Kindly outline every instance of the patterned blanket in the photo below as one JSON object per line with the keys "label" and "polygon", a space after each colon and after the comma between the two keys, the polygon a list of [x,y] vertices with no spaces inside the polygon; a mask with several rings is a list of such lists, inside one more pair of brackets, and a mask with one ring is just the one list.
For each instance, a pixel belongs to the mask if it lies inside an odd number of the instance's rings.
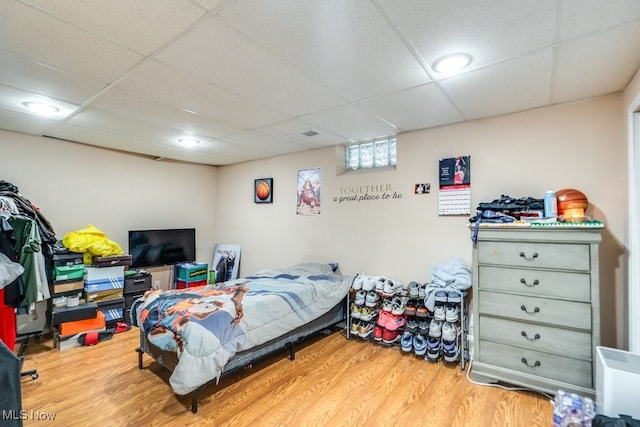
{"label": "patterned blanket", "polygon": [[335,273],[332,264],[305,263],[282,269],[263,270],[251,276],[203,287],[164,291],[148,291],[144,297],[134,302],[131,313],[134,325],[143,328],[148,341],[164,350],[176,351],[179,361],[170,378],[170,383],[175,393],[182,395],[219,376],[228,360],[237,352],[252,348],[271,340],[315,319],[330,310],[346,296],[353,278]]}

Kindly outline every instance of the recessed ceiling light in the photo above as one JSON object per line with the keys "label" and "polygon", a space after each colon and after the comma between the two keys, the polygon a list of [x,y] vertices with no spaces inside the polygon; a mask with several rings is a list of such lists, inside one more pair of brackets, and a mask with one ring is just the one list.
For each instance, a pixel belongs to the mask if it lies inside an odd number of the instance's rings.
{"label": "recessed ceiling light", "polygon": [[433,69],[440,73],[447,74],[454,73],[463,69],[471,63],[472,59],[471,55],[464,53],[456,53],[454,54],[447,55],[436,60],[433,65]]}
{"label": "recessed ceiling light", "polygon": [[178,142],[182,145],[187,148],[191,148],[199,144],[201,142],[200,141],[194,138],[189,137],[185,137],[178,140]]}
{"label": "recessed ceiling light", "polygon": [[32,110],[38,114],[47,115],[54,114],[60,111],[59,108],[52,105],[38,102],[23,102],[23,105]]}

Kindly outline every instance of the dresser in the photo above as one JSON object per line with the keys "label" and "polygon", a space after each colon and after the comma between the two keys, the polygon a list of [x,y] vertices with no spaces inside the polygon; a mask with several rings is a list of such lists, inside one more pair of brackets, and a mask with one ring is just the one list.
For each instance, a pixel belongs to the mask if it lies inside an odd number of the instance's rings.
{"label": "dresser", "polygon": [[476,242],[473,247],[473,317],[474,351],[471,374],[474,380],[485,382],[502,382],[552,394],[562,390],[594,398],[596,349],[600,342],[599,275],[599,246],[603,225],[560,225],[556,224],[542,226],[487,225],[479,227]]}

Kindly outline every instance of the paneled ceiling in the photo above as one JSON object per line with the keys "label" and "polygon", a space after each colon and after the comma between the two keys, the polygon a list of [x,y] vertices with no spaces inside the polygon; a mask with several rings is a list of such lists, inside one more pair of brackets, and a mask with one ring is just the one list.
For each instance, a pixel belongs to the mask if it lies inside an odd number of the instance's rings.
{"label": "paneled ceiling", "polygon": [[[353,142],[589,98],[622,91],[640,67],[640,0],[115,0],[0,0],[0,128],[136,153],[154,158],[223,165]],[[463,51],[474,57],[471,65],[455,76],[436,72],[432,66],[437,57]],[[24,104],[30,101],[56,104],[58,111],[46,116],[34,114]],[[188,150],[177,141],[190,135],[201,142]]]}

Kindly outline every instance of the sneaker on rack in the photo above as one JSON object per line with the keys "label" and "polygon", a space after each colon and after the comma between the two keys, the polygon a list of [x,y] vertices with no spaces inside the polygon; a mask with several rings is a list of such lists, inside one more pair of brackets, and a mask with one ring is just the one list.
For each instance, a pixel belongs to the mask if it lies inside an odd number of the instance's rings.
{"label": "sneaker on rack", "polygon": [[434,308],[434,317],[435,319],[444,321],[446,316],[445,313],[445,308],[444,304],[437,302]]}
{"label": "sneaker on rack", "polygon": [[361,275],[357,274],[354,279],[352,283],[352,289],[357,290],[363,289],[362,288],[364,277]]}
{"label": "sneaker on rack", "polygon": [[419,356],[425,355],[427,347],[427,341],[424,335],[420,334],[416,334],[413,339],[413,345],[415,354]]}
{"label": "sneaker on rack", "polygon": [[416,315],[417,311],[416,306],[416,301],[413,299],[408,299],[406,303],[404,315],[405,314],[408,316],[412,316]]}
{"label": "sneaker on rack", "polygon": [[354,299],[354,303],[357,305],[361,306],[365,304],[366,296],[367,296],[367,292],[363,290],[358,290],[360,291],[357,291]]}
{"label": "sneaker on rack", "polygon": [[350,326],[350,330],[352,334],[357,335],[359,334],[360,321],[359,320],[355,320],[353,321],[352,321]]}
{"label": "sneaker on rack", "polygon": [[361,307],[358,305],[354,304],[352,304],[351,314],[351,318],[356,319],[360,319],[362,310],[365,307]]}
{"label": "sneaker on rack", "polygon": [[420,333],[426,336],[426,334],[427,336],[429,331],[430,321],[427,319],[423,319],[418,321],[418,327],[420,331]]}
{"label": "sneaker on rack", "polygon": [[378,309],[375,308],[363,307],[360,312],[360,319],[364,321],[370,321],[375,318],[375,317],[378,313]]}
{"label": "sneaker on rack", "polygon": [[393,308],[393,300],[390,298],[384,298],[383,301],[383,306],[382,308],[384,311],[391,312]]}
{"label": "sneaker on rack", "polygon": [[442,339],[446,341],[455,341],[457,337],[458,331],[457,325],[453,323],[448,322],[444,322],[442,325]]}
{"label": "sneaker on rack", "polygon": [[374,290],[376,281],[376,277],[370,276],[365,276],[364,281],[363,279],[362,289],[367,292]]}
{"label": "sneaker on rack", "polygon": [[402,298],[397,296],[393,298],[392,305],[392,314],[397,315],[401,315],[405,314],[406,302],[406,298]]}
{"label": "sneaker on rack", "polygon": [[459,355],[459,349],[457,344],[457,340],[451,341],[445,341],[443,338],[442,343],[442,354],[445,361],[450,362],[457,362]]}
{"label": "sneaker on rack", "polygon": [[401,336],[401,343],[402,351],[406,352],[410,352],[412,351],[414,336],[412,335],[414,334],[409,331],[405,331]]}
{"label": "sneaker on rack", "polygon": [[412,318],[407,318],[407,320],[406,325],[409,331],[413,333],[417,332],[419,328],[419,323],[415,318],[411,317]]}
{"label": "sneaker on rack", "polygon": [[435,318],[431,320],[429,327],[429,336],[432,337],[436,338],[440,338],[442,333],[442,328],[443,322]]}
{"label": "sneaker on rack", "polygon": [[362,322],[359,328],[359,336],[366,339],[367,338],[371,335],[372,335],[374,326],[372,323],[368,322]]}
{"label": "sneaker on rack", "polygon": [[406,324],[406,316],[402,315],[398,315],[390,314],[387,321],[385,325],[386,330],[394,331],[402,327]]}
{"label": "sneaker on rack", "polygon": [[435,302],[446,303],[448,300],[447,292],[444,290],[437,290],[434,294],[434,296]]}
{"label": "sneaker on rack", "polygon": [[377,323],[380,327],[385,328],[389,320],[392,315],[389,311],[383,310],[382,309],[379,313]]}
{"label": "sneaker on rack", "polygon": [[451,290],[447,290],[447,301],[451,303],[458,303],[462,302],[463,298],[463,294],[462,291],[455,289]]}
{"label": "sneaker on rack", "polygon": [[408,293],[410,298],[414,298],[415,299],[419,297],[419,290],[420,284],[414,281],[411,281],[408,285]]}
{"label": "sneaker on rack", "polygon": [[418,298],[422,299],[423,300],[426,296],[426,288],[428,284],[429,283],[422,283],[424,284],[420,284],[418,290]]}
{"label": "sneaker on rack", "polygon": [[394,296],[397,293],[403,290],[402,283],[398,281],[390,280],[392,279],[387,279],[383,289],[383,296],[388,297]]}
{"label": "sneaker on rack", "polygon": [[441,342],[440,338],[432,337],[427,338],[427,348],[426,355],[425,359],[431,361],[437,361],[440,356]]}
{"label": "sneaker on rack", "polygon": [[384,328],[377,325],[373,327],[373,339],[376,341],[382,341],[383,336]]}
{"label": "sneaker on rack", "polygon": [[380,301],[380,297],[377,293],[373,291],[369,291],[366,296],[365,300],[365,304],[366,306],[371,308],[376,307],[379,301]]}
{"label": "sneaker on rack", "polygon": [[458,321],[459,313],[459,309],[457,304],[447,304],[447,305],[445,309],[445,321],[450,322],[454,323]]}
{"label": "sneaker on rack", "polygon": [[383,334],[382,341],[387,344],[393,344],[397,342],[402,338],[397,330],[391,331],[385,328],[383,332]]}
{"label": "sneaker on rack", "polygon": [[387,282],[387,278],[383,276],[381,276],[376,278],[375,285],[375,291],[380,294],[383,294],[384,288]]}
{"label": "sneaker on rack", "polygon": [[416,304],[416,316],[419,317],[423,318],[428,317],[428,311],[422,300],[418,300]]}

